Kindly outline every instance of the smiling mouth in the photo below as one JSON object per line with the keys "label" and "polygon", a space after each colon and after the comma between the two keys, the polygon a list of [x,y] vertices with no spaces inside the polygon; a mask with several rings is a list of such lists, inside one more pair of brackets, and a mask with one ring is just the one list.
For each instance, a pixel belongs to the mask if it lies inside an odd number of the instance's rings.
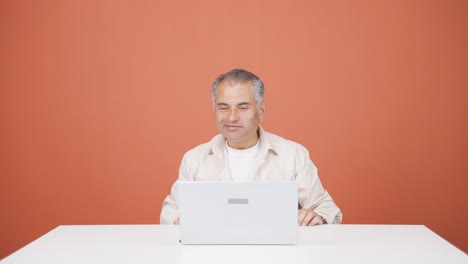
{"label": "smiling mouth", "polygon": [[241,126],[235,125],[224,125],[225,128],[230,129],[234,129],[241,128]]}

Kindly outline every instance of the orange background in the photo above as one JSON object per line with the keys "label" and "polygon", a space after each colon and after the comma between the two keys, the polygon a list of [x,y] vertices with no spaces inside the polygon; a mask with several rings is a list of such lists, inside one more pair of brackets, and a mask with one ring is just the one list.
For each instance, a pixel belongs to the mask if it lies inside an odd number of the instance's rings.
{"label": "orange background", "polygon": [[464,251],[468,251],[467,211],[468,133],[467,111],[468,87],[468,1],[308,1],[267,1],[263,0],[209,1],[137,1],[125,0],[27,1],[5,0],[0,2],[1,57],[0,138],[0,259],[61,224],[157,224],[162,203],[177,175],[179,163],[185,151],[208,140],[217,133],[211,106],[211,84],[218,75],[236,67],[249,69],[265,81],[268,107],[264,129],[301,143],[309,149],[324,184],[344,213],[344,224],[424,224]]}

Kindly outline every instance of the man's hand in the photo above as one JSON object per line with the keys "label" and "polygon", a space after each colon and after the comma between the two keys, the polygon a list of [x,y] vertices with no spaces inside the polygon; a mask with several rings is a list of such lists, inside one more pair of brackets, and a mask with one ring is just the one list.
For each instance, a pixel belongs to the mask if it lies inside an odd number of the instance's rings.
{"label": "man's hand", "polygon": [[180,224],[180,219],[178,218],[174,220],[173,224],[178,225]]}
{"label": "man's hand", "polygon": [[307,226],[320,225],[324,223],[323,218],[310,209],[300,209],[298,212],[298,225],[303,226]]}

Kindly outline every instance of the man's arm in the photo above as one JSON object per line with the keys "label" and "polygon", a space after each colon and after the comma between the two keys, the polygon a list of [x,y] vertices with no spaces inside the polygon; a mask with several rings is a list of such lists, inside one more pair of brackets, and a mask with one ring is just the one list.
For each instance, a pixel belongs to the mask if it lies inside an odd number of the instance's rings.
{"label": "man's arm", "polygon": [[[170,194],[164,200],[161,212],[160,219],[160,224],[179,224],[179,216],[178,199],[177,180],[172,186]],[[181,164],[179,168],[179,172],[178,181],[187,181],[194,180],[189,175],[187,168],[187,160],[188,158],[186,153],[182,160]]]}
{"label": "man's arm", "polygon": [[299,191],[298,196],[300,208],[301,209],[298,214],[298,222],[302,225],[321,224],[324,222],[332,224],[339,224],[342,220],[342,215],[341,211],[328,193],[323,187],[319,178],[316,167],[309,158],[309,153],[304,147],[300,146],[297,150],[296,177]]}
{"label": "man's arm", "polygon": [[174,224],[175,219],[179,219],[179,214],[177,198],[177,187],[176,183],[174,183],[171,190],[171,194],[168,195],[165,199],[163,203],[163,204],[160,217],[160,224]]}

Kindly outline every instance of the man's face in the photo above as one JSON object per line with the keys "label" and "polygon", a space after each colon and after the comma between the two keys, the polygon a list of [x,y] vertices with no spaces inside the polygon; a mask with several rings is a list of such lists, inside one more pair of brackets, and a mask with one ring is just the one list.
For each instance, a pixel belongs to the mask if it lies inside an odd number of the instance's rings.
{"label": "man's face", "polygon": [[254,98],[253,86],[250,82],[240,83],[235,83],[228,81],[223,81],[218,87],[216,95],[215,108],[215,113],[217,126],[220,132],[227,140],[230,147],[237,149],[245,149],[251,147],[257,143],[258,137],[257,131],[265,110],[265,104],[263,103],[259,106],[257,106]]}

